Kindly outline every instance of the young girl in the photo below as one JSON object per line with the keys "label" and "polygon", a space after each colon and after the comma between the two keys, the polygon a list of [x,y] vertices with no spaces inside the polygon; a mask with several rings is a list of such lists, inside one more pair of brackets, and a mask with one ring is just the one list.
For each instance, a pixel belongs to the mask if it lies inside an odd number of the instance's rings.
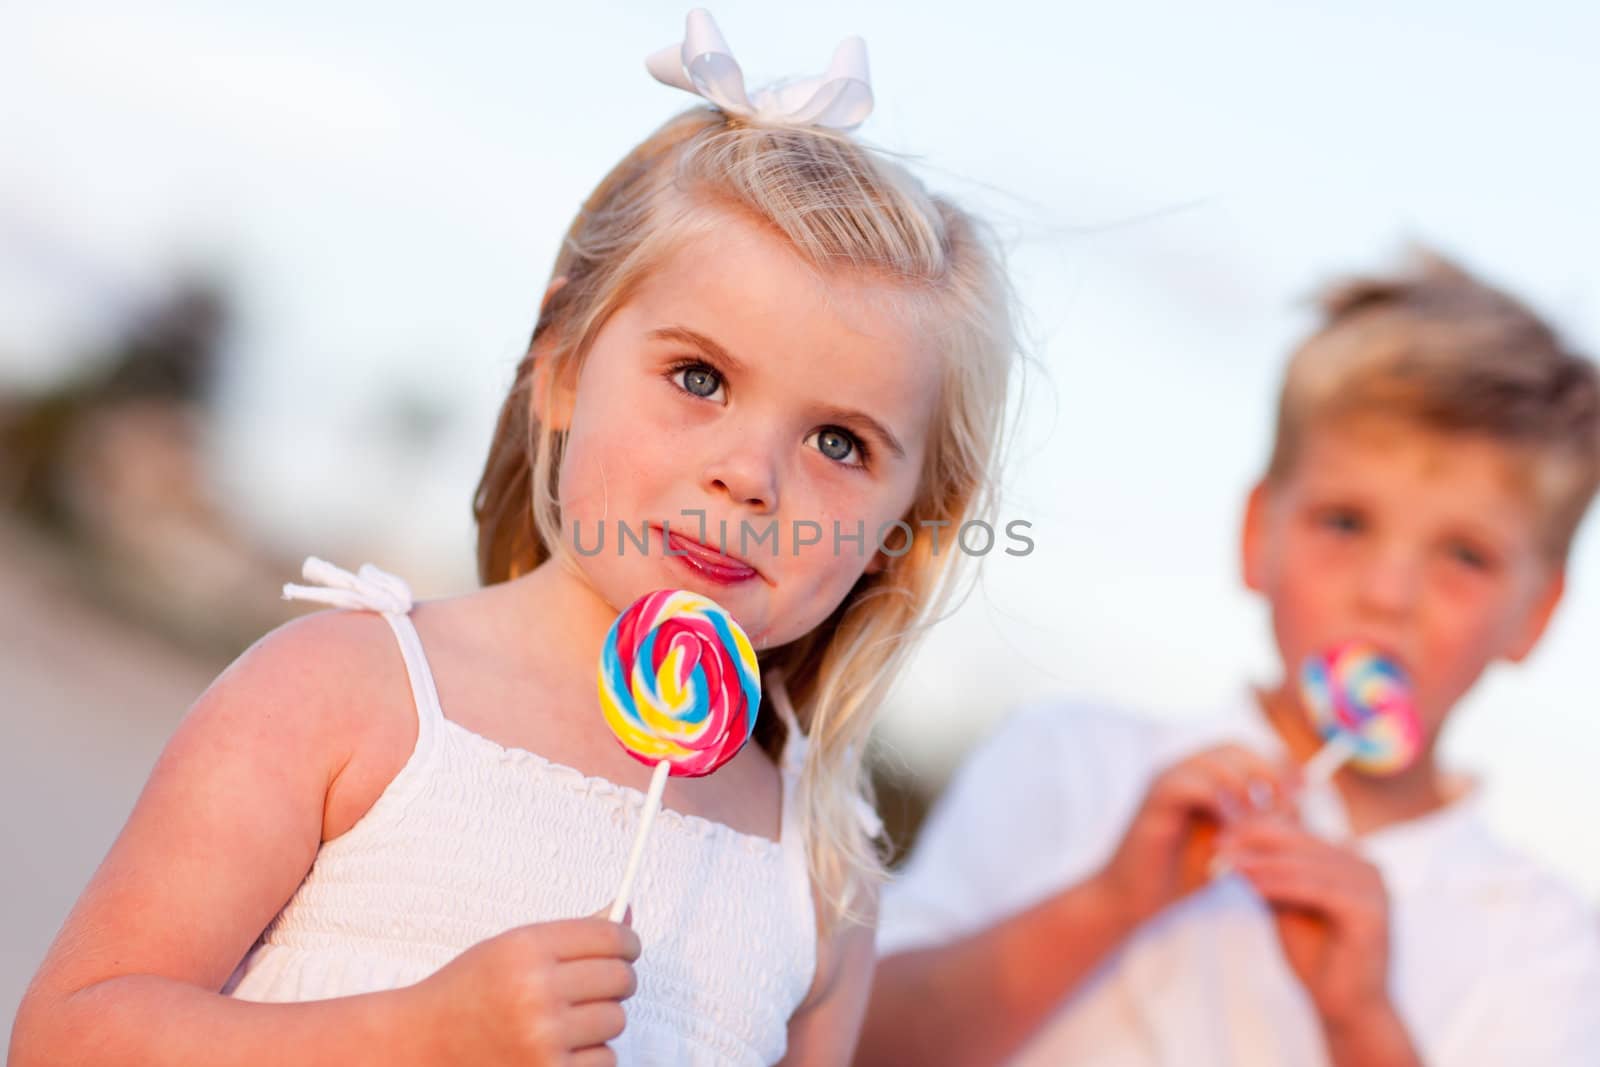
{"label": "young girl", "polygon": [[[306,576],[328,588],[288,591],[352,610],[317,613],[268,634],[202,695],[166,749],[122,833],[52,947],[16,1018],[12,1064],[56,1063],[845,1063],[870,983],[877,878],[862,755],[874,713],[953,574],[953,532],[984,509],[1012,360],[1007,286],[974,220],[859,143],[772,104],[744,107],[742,90],[668,121],[614,167],[582,207],[560,251],[532,340],[501,413],[475,502],[482,590],[416,605],[402,581],[369,567],[354,575],[311,560]],[[665,586],[704,592],[730,610],[758,647],[766,694],[755,741],[709,778],[670,780],[627,925],[599,918],[616,890],[650,771],[619,750],[596,707],[595,662],[609,623],[638,596]]]}

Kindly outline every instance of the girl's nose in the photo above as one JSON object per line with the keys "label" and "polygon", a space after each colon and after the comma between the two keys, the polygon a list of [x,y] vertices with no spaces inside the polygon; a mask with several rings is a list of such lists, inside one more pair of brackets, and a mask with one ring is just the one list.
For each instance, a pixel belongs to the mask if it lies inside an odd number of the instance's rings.
{"label": "girl's nose", "polygon": [[753,511],[758,514],[767,514],[775,511],[778,505],[778,487],[775,466],[770,457],[760,448],[748,446],[729,450],[707,465],[703,477],[703,483],[710,492],[725,494],[733,504]]}

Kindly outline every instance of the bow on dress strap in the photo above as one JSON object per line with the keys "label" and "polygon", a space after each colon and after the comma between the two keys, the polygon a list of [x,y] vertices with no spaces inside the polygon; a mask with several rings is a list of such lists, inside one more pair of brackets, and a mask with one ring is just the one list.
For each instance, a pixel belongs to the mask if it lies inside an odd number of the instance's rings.
{"label": "bow on dress strap", "polygon": [[413,601],[411,590],[403,580],[368,563],[363,565],[353,574],[314,556],[307,558],[302,569],[303,577],[312,585],[284,584],[283,599],[312,601],[340,608],[377,611],[386,614],[405,615],[412,609]]}

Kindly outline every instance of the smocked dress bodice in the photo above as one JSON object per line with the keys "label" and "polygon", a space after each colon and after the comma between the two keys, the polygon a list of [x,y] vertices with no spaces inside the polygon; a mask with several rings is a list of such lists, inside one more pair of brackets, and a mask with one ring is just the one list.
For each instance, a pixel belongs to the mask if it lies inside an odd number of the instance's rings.
{"label": "smocked dress bodice", "polygon": [[[497,743],[444,717],[419,637],[409,618],[412,594],[402,581],[367,565],[354,576],[313,559],[305,573],[323,587],[287,586],[285,594],[383,614],[400,644],[419,720],[418,738],[409,759],[366,814],[344,834],[322,845],[305,879],[242,960],[222,992],[253,1001],[302,1001],[395,988],[421,980],[476,943],[524,924],[592,915],[609,903],[618,887],[643,804],[644,793]],[[626,1030],[612,1045],[621,1064],[749,1065],[774,1063],[785,1054],[788,1019],[812,985],[817,932],[807,864],[793,803],[804,737],[792,724],[782,762],[783,816],[779,840],[744,834],[720,823],[667,810],[659,812],[633,896],[633,925],[642,942],[637,993],[625,1002]]]}

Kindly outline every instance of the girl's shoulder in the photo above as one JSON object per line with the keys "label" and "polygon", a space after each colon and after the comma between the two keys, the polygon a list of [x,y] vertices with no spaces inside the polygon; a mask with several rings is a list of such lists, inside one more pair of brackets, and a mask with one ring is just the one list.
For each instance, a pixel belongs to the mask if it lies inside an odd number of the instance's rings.
{"label": "girl's shoulder", "polygon": [[361,818],[408,759],[419,731],[403,659],[393,633],[382,617],[372,612],[331,610],[306,615],[274,629],[239,656],[204,693],[190,714],[230,719],[237,734],[275,751],[282,759],[320,764],[328,770],[321,840],[336,838]]}
{"label": "girl's shoulder", "polygon": [[[297,618],[270,631],[238,657],[216,679],[201,698],[201,704],[221,704],[281,720],[286,725],[316,727],[331,733],[345,732],[364,723],[374,697],[381,697],[389,687],[402,697],[407,696],[400,653],[389,628],[380,616],[367,612],[327,610]],[[393,688],[380,684],[384,677],[398,672]]]}

